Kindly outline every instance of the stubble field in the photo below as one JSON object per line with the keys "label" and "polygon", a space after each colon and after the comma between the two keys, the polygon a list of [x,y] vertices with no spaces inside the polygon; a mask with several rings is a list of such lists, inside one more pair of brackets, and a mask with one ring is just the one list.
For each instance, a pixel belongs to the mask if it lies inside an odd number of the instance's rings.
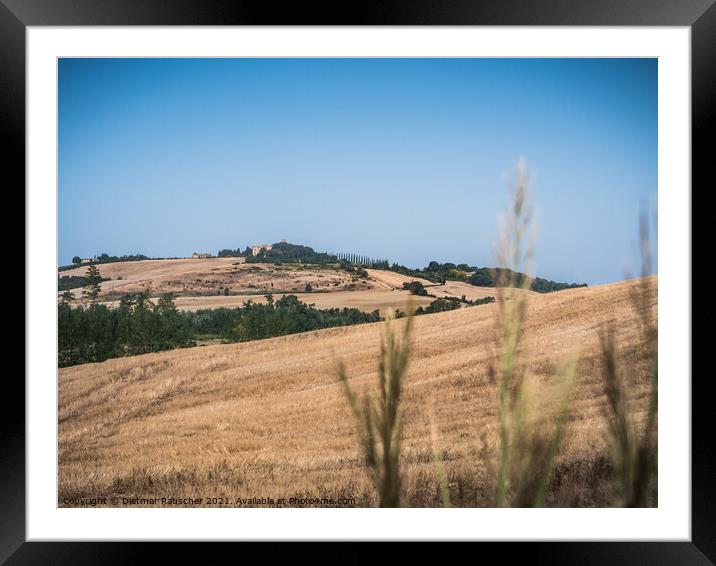
{"label": "stubble field", "polygon": [[[335,374],[336,358],[344,359],[354,388],[375,386],[381,323],[325,330],[241,344],[199,347],[64,368],[59,371],[59,506],[67,497],[226,497],[233,507],[237,498],[268,497],[354,498],[356,507],[378,504],[358,451],[355,424]],[[492,467],[497,442],[496,385],[488,379],[496,306],[491,304],[416,318],[412,356],[404,396],[405,423],[403,459],[405,504],[413,506],[441,505],[434,448],[442,455],[454,506],[494,506]],[[610,468],[605,439],[598,331],[605,320],[616,320],[621,343],[638,348],[629,291],[637,283],[631,281],[530,297],[524,350],[532,371],[545,380],[576,343],[580,356],[570,415],[547,503],[559,506],[607,506]],[[645,405],[646,384],[637,379],[637,415]],[[431,417],[438,434],[433,442],[430,433]]]}
{"label": "stubble field", "polygon": [[[98,265],[101,275],[111,279],[101,283],[100,298],[116,299],[127,293],[145,292],[155,295],[169,292],[181,295],[221,295],[225,288],[234,293],[303,292],[308,283],[316,291],[331,291],[364,290],[374,288],[372,280],[358,278],[354,274],[335,268],[298,264],[277,265],[264,263],[239,263],[243,258],[229,258],[175,259],[107,263]],[[59,276],[84,276],[87,270],[86,266],[60,272]],[[81,298],[81,289],[76,289],[72,291],[76,298]]]}
{"label": "stubble field", "polygon": [[[398,309],[404,309],[410,293],[402,289],[403,283],[417,281],[422,282],[433,297],[414,296],[412,302],[415,307],[428,305],[434,298],[454,297],[472,300],[496,295],[495,288],[473,286],[466,283],[448,281],[443,285],[437,285],[429,281],[384,270],[368,269],[368,278],[362,278],[336,268],[296,264],[237,264],[237,258],[207,258],[199,259],[155,260],[109,263],[98,266],[102,274],[111,280],[102,282],[99,302],[114,308],[123,294],[146,291],[156,300],[163,293],[176,293],[175,303],[178,309],[188,311],[205,309],[242,307],[249,300],[258,303],[266,303],[265,293],[271,293],[276,300],[290,293],[295,294],[303,301],[319,309],[342,308],[356,308],[364,312],[379,310],[381,314]],[[60,272],[60,276],[84,276],[87,266]],[[81,289],[73,289],[75,305],[88,304],[81,299]],[[311,292],[306,292],[306,284],[311,285]]]}
{"label": "stubble field", "polygon": [[[396,309],[404,309],[407,302],[411,296],[409,292],[405,291],[380,289],[367,290],[301,293],[295,295],[303,302],[314,305],[318,309],[345,308],[355,308],[365,312],[371,312],[378,309],[383,314]],[[250,300],[256,303],[266,303],[267,299],[264,295],[249,296],[245,295],[235,296],[213,296],[177,297],[174,302],[179,310],[192,311],[203,309],[213,309],[222,307],[231,308],[240,307]],[[418,297],[412,296],[412,302],[415,307],[429,304],[434,299],[429,297]],[[273,294],[274,301],[286,296],[286,294]]]}

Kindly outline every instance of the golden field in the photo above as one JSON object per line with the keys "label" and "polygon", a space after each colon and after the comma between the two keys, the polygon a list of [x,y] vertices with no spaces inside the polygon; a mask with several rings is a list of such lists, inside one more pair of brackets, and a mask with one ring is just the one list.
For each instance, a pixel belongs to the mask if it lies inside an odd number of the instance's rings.
{"label": "golden field", "polygon": [[[408,291],[390,290],[376,288],[367,290],[323,292],[305,293],[295,293],[301,301],[320,309],[343,308],[356,308],[364,312],[371,312],[375,310],[385,312],[403,308],[411,295]],[[249,299],[255,303],[267,303],[265,295],[232,295],[228,296],[179,296],[175,298],[175,304],[178,309],[184,311],[194,311],[202,309],[231,308],[242,307]],[[412,296],[414,307],[428,304],[435,299],[429,297],[418,297]],[[277,300],[287,295],[276,292],[272,297]],[[102,302],[111,307],[116,306],[118,301]],[[493,288],[492,295],[496,294]]]}
{"label": "golden field", "polygon": [[[343,270],[304,264],[292,264],[276,265],[268,263],[239,263],[241,258],[176,259],[135,261],[108,263],[98,265],[101,275],[111,280],[102,282],[100,297],[109,298],[118,298],[127,293],[147,291],[154,295],[169,293],[196,295],[218,295],[227,287],[231,292],[259,293],[289,291],[303,292],[307,283],[316,291],[366,290],[374,286],[374,281],[361,279]],[[59,276],[84,276],[87,270],[86,266],[60,272]],[[81,295],[81,289],[76,289],[72,292],[78,299]]]}
{"label": "golden field", "polygon": [[[175,303],[178,309],[188,311],[225,307],[230,308],[241,307],[249,300],[260,303],[267,302],[264,293],[271,293],[276,300],[289,293],[295,293],[303,301],[319,309],[342,308],[356,308],[364,312],[379,310],[383,313],[404,308],[410,294],[402,289],[403,282],[420,281],[434,297],[413,297],[414,307],[428,305],[435,298],[465,296],[469,301],[495,295],[495,288],[478,287],[465,283],[449,281],[442,285],[384,270],[367,269],[368,277],[363,279],[339,269],[297,264],[276,265],[261,263],[235,265],[238,258],[207,258],[201,259],[153,260],[99,264],[101,275],[112,279],[101,284],[100,303],[113,307],[117,305],[121,296],[127,293],[146,291],[155,298],[164,293],[171,292],[176,294]],[[87,266],[60,272],[60,276],[69,275],[84,276]],[[77,300],[76,305],[87,303],[80,298],[82,290],[78,288],[71,291]],[[307,284],[311,285],[313,293],[304,293]],[[224,288],[229,288],[231,294],[223,295]]]}
{"label": "golden field", "polygon": [[[356,506],[374,506],[378,502],[360,457],[354,420],[335,373],[337,357],[345,361],[353,388],[375,387],[381,323],[329,329],[246,343],[198,347],[59,369],[59,505],[67,497],[224,497],[235,507],[237,498],[354,497]],[[497,447],[497,385],[490,381],[488,368],[493,352],[493,332],[497,306],[490,304],[416,318],[411,359],[404,395],[404,437],[402,459],[404,502],[412,507],[441,505],[434,447],[442,456],[454,506],[494,506],[493,458]],[[604,402],[598,332],[605,321],[615,320],[621,344],[639,348],[630,293],[636,281],[530,296],[523,351],[531,370],[544,381],[576,345],[580,352],[570,414],[551,483],[548,504],[554,506],[607,506],[610,468],[605,436]],[[637,416],[645,406],[646,383],[637,376]],[[436,441],[431,440],[431,414],[437,431]],[[624,361],[637,367],[635,358],[626,356]],[[651,303],[656,310],[656,284]]]}
{"label": "golden field", "polygon": [[374,281],[380,287],[388,289],[401,289],[404,282],[418,281],[426,287],[435,285],[434,283],[426,279],[415,277],[409,277],[405,275],[390,271],[377,269],[366,269],[370,279]]}

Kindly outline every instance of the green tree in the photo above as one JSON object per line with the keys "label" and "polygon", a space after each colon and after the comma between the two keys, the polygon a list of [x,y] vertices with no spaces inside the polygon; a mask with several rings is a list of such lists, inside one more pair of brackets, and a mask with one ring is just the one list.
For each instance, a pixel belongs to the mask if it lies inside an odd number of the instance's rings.
{"label": "green tree", "polygon": [[74,256],[72,260],[72,263],[75,264],[81,264],[82,259],[78,256]]}
{"label": "green tree", "polygon": [[468,278],[465,272],[455,268],[456,269],[451,269],[447,272],[446,279],[460,281],[465,282]]}
{"label": "green tree", "polygon": [[62,293],[61,298],[61,302],[65,304],[69,304],[70,303],[74,300],[74,296],[71,291],[68,289]]}
{"label": "green tree", "polygon": [[155,325],[158,331],[158,339],[153,348],[162,350],[188,346],[193,343],[190,326],[187,319],[181,317],[177,309],[174,301],[175,297],[172,293],[166,293],[161,296],[153,310]]}
{"label": "green tree", "polygon": [[82,297],[88,299],[93,302],[96,300],[101,290],[102,277],[98,268],[96,265],[90,265],[85,276],[85,281],[83,286]]}

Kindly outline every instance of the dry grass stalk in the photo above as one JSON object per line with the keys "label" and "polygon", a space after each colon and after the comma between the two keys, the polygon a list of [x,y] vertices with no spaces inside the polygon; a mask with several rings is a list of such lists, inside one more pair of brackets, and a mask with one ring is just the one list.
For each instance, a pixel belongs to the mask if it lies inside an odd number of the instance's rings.
{"label": "dry grass stalk", "polygon": [[[532,211],[529,205],[527,190],[528,178],[525,163],[520,161],[517,167],[517,178],[512,188],[512,201],[509,213],[501,226],[498,250],[498,265],[504,269],[497,270],[495,278],[498,289],[498,316],[496,324],[496,355],[490,372],[491,378],[499,383],[499,410],[500,444],[496,491],[496,505],[523,507],[544,505],[551,472],[567,414],[570,392],[576,365],[576,356],[572,355],[547,390],[538,395],[535,377],[523,365],[520,351],[525,323],[531,278],[532,243],[526,241],[530,233]],[[539,397],[545,398],[541,403],[536,402]]]}
{"label": "dry grass stalk", "polygon": [[[606,411],[615,477],[614,488],[614,505],[628,507],[644,507],[656,505],[657,455],[658,360],[658,337],[657,314],[651,303],[655,293],[655,281],[651,276],[651,249],[647,218],[642,215],[640,225],[642,276],[637,285],[631,288],[631,303],[636,315],[636,323],[641,339],[634,348],[634,356],[637,366],[625,364],[621,356],[615,329],[613,323],[606,326],[601,335],[604,386],[607,399]],[[649,386],[649,402],[645,419],[640,423],[633,390],[639,363],[645,371]]]}
{"label": "dry grass stalk", "polygon": [[434,410],[431,406],[428,413],[429,421],[431,444],[432,451],[438,477],[438,482],[442,504],[444,508],[451,508],[452,504],[450,498],[449,486],[442,455],[439,447],[437,426],[435,420]]}
{"label": "dry grass stalk", "polygon": [[[358,423],[362,451],[374,486],[379,496],[380,507],[399,507],[401,503],[400,451],[401,447],[402,419],[400,408],[400,401],[410,353],[410,340],[413,323],[413,318],[410,314],[407,318],[401,336],[395,330],[395,322],[390,318],[386,321],[382,334],[378,373],[379,389],[379,398],[375,400],[365,393],[360,400],[350,387],[345,366],[341,360],[338,365],[338,376],[344,387],[345,394]],[[413,312],[409,306],[406,312]]]}

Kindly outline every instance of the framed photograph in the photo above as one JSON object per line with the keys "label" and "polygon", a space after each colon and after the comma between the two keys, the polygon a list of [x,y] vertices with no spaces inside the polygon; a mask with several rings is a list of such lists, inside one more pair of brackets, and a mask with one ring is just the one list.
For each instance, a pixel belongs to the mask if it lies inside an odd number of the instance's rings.
{"label": "framed photograph", "polygon": [[[710,564],[716,558],[713,448],[707,436],[708,386],[691,378],[691,185],[705,181],[716,84],[716,8],[708,1],[596,5],[587,2],[417,3],[362,7],[352,19],[315,8],[277,12],[245,3],[128,3],[0,0],[4,123],[10,169],[25,190],[25,383],[12,377],[7,399],[24,399],[5,413],[0,558],[10,564],[140,562],[153,560],[145,541],[496,541],[505,557],[554,563]],[[164,557],[205,559],[205,550],[151,546]]]}

